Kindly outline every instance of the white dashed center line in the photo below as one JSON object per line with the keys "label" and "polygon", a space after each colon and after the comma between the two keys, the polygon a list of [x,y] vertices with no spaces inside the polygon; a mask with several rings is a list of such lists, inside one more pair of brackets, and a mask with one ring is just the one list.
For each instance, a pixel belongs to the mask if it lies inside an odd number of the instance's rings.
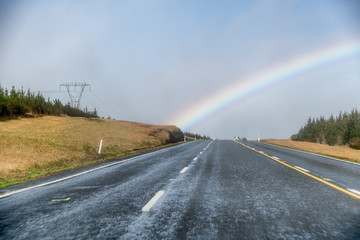
{"label": "white dashed center line", "polygon": [[149,212],[152,207],[160,198],[164,193],[164,191],[160,191],[158,192],[157,192],[153,198],[142,208],[143,213],[144,212]]}
{"label": "white dashed center line", "polygon": [[200,152],[200,154],[203,154],[203,152]]}
{"label": "white dashed center line", "polygon": [[181,173],[183,173],[187,171],[188,167],[184,167],[180,172]]}
{"label": "white dashed center line", "polygon": [[294,166],[294,167],[299,169],[305,172],[311,172],[309,170],[296,166]]}
{"label": "white dashed center line", "polygon": [[50,200],[53,202],[58,202],[67,201],[71,199],[70,196],[69,198],[61,199],[54,199]]}
{"label": "white dashed center line", "polygon": [[198,158],[199,157],[194,157],[196,158],[192,159],[196,161]]}

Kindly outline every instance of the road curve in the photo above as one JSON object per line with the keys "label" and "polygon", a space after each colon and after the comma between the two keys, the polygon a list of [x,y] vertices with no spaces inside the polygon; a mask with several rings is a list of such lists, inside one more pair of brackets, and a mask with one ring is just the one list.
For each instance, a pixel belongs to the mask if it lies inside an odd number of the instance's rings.
{"label": "road curve", "polygon": [[[360,239],[360,200],[356,192],[359,188],[360,165],[353,164],[249,141],[241,144],[233,141],[218,140],[190,142],[124,161],[116,161],[85,169],[87,173],[76,172],[76,175],[69,173],[32,183],[5,189],[15,191],[25,187],[32,187],[0,198],[0,239],[175,239],[351,239]],[[316,179],[317,178],[330,183],[338,189]],[[43,185],[49,180],[53,183]]]}

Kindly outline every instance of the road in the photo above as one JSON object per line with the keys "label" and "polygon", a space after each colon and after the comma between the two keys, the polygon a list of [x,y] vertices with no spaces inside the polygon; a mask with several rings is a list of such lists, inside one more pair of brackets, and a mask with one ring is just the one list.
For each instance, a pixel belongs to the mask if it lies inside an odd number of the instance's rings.
{"label": "road", "polygon": [[2,191],[12,191],[0,196],[0,239],[360,239],[360,192],[360,165],[249,141],[241,143],[224,140],[190,142],[122,161],[109,162],[30,183],[15,186]]}

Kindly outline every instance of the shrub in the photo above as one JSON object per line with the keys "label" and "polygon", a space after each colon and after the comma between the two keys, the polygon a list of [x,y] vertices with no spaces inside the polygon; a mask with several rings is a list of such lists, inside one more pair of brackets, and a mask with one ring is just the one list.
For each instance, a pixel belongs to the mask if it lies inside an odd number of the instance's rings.
{"label": "shrub", "polygon": [[360,149],[360,137],[354,137],[356,138],[352,138],[349,142],[349,146],[352,148],[356,149]]}

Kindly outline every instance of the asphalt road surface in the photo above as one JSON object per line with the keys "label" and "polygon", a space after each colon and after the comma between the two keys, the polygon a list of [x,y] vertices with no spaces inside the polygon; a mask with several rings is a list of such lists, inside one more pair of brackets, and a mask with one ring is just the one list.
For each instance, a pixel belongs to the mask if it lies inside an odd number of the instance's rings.
{"label": "asphalt road surface", "polygon": [[254,142],[215,141],[190,142],[123,161],[114,161],[59,175],[46,179],[5,189],[0,197],[0,239],[360,239],[360,165]]}

